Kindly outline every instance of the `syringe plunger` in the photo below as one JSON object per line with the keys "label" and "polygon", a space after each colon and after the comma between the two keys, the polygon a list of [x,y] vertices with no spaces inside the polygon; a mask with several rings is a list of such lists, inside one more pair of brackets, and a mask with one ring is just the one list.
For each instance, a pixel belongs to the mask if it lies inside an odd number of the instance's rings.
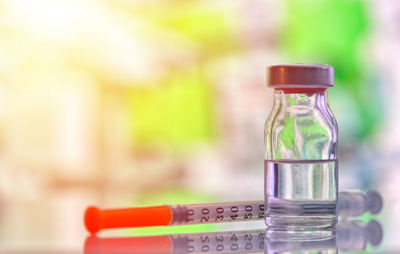
{"label": "syringe plunger", "polygon": [[381,196],[378,191],[372,190],[365,194],[361,191],[355,190],[350,190],[348,191],[343,191],[339,193],[338,206],[339,216],[348,217],[360,216],[364,213],[369,211],[373,214],[378,214],[381,210],[383,205],[383,201]]}

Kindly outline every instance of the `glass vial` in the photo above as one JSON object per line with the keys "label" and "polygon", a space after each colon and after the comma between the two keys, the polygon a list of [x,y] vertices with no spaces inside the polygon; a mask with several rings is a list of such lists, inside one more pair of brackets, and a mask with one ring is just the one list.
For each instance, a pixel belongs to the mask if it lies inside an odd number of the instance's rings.
{"label": "glass vial", "polygon": [[268,87],[274,88],[274,101],[273,108],[265,123],[265,219],[267,226],[289,230],[298,230],[316,228],[328,228],[334,226],[337,220],[336,211],[338,192],[338,165],[337,161],[338,139],[338,132],[337,123],[329,107],[327,93],[327,88],[333,87],[333,67],[325,65],[313,64],[295,64],[291,65],[276,65],[268,67]]}

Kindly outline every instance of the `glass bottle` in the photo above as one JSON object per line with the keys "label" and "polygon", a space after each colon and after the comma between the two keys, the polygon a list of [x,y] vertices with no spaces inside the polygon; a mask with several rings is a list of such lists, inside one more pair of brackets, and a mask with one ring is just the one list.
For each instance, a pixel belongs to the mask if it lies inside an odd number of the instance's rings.
{"label": "glass bottle", "polygon": [[276,65],[268,67],[268,87],[274,88],[274,101],[273,108],[265,124],[265,222],[270,227],[299,230],[314,228],[328,228],[334,226],[337,220],[336,211],[338,192],[338,165],[337,161],[338,135],[337,123],[329,107],[327,93],[327,88],[333,87],[333,67],[325,65],[313,64],[294,64],[290,65]]}

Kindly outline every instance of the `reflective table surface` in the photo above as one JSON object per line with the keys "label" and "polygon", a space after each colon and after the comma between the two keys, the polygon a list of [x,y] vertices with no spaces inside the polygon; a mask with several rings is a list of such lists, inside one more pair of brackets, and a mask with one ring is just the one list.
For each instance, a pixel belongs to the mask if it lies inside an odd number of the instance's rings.
{"label": "reflective table surface", "polygon": [[196,253],[337,253],[341,252],[352,253],[376,253],[382,251],[380,247],[383,241],[383,227],[379,221],[373,219],[366,223],[359,220],[344,220],[340,221],[334,230],[302,231],[285,231],[261,228],[259,229],[216,232],[208,232],[189,234],[178,234],[151,236],[133,237],[103,237],[91,236],[87,237],[84,246],[84,254],[107,253],[169,253],[173,254]]}
{"label": "reflective table surface", "polygon": [[[63,218],[60,213],[55,221],[47,206],[29,207],[19,210],[30,214],[30,220],[20,220],[21,226],[26,227],[26,232],[0,229],[0,254],[41,253],[83,253],[87,254],[126,253],[156,253],[173,254],[196,253],[400,253],[400,244],[398,230],[399,226],[397,201],[388,199],[384,197],[382,210],[376,214],[365,212],[356,217],[346,217],[341,215],[335,228],[301,231],[289,231],[267,228],[263,220],[249,221],[230,223],[194,225],[189,227],[175,226],[102,230],[96,235],[90,235],[84,227],[83,218],[84,207],[76,209],[77,213],[65,213]],[[63,235],[53,235],[54,228],[63,226]],[[341,210],[345,209],[339,206],[339,215]],[[16,214],[17,219],[23,217]],[[62,209],[55,209],[58,213]],[[13,220],[11,225],[16,225]]]}
{"label": "reflective table surface", "polygon": [[90,235],[82,240],[82,250],[67,251],[63,250],[43,251],[33,249],[32,251],[0,251],[1,254],[10,253],[69,253],[102,254],[142,253],[153,254],[159,253],[168,254],[207,253],[325,253],[400,253],[386,244],[385,239],[384,226],[377,220],[373,219],[367,222],[359,220],[346,220],[340,221],[334,230],[303,231],[299,232],[289,231],[282,231],[262,228],[256,229],[231,230],[227,231],[155,235],[149,236],[121,237],[115,236],[109,237]]}
{"label": "reflective table surface", "polygon": [[285,231],[267,228],[262,220],[252,222],[219,224],[222,230],[206,232],[171,234],[170,227],[165,227],[165,232],[158,230],[158,234],[138,233],[131,230],[105,230],[96,235],[91,235],[85,232],[83,236],[79,241],[75,241],[76,246],[72,248],[68,246],[61,248],[44,249],[37,245],[32,245],[32,250],[15,247],[9,250],[0,248],[0,254],[33,253],[83,253],[87,254],[136,253],[155,253],[173,254],[196,253],[400,253],[398,237],[396,233],[396,222],[391,222],[380,216],[369,215],[352,219],[340,219],[335,229],[323,229],[312,231]]}

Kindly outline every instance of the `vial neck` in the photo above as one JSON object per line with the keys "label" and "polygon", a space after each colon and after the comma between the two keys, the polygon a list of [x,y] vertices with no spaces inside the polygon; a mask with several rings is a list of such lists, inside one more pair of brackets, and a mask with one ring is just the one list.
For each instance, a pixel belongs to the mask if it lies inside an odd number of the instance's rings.
{"label": "vial neck", "polygon": [[315,89],[305,88],[291,88],[287,89],[275,89],[274,94],[274,105],[280,105],[283,107],[294,107],[298,106],[305,107],[312,107],[310,108],[318,107],[318,108],[327,106],[327,95],[326,88],[319,88]]}

